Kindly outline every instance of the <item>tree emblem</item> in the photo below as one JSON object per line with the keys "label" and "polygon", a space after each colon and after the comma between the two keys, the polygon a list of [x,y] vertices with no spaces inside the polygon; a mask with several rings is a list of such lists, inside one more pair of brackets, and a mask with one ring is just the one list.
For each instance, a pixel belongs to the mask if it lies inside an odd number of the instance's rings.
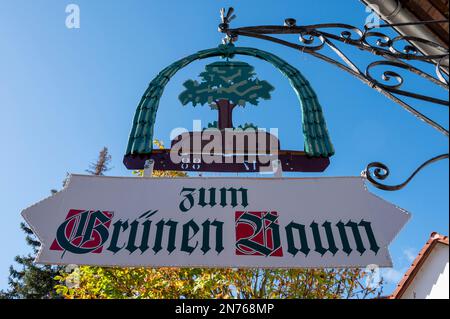
{"label": "tree emblem", "polygon": [[255,77],[254,67],[245,62],[235,61],[213,62],[206,66],[204,71],[199,75],[201,82],[192,79],[188,80],[183,84],[186,89],[179,95],[179,99],[183,105],[190,103],[195,107],[198,104],[202,105],[207,104],[213,109],[218,110],[218,129],[233,128],[232,117],[233,109],[237,106],[245,107],[247,103],[254,105],[258,105],[260,99],[267,100],[271,98],[270,92],[275,88],[265,80],[262,81]]}

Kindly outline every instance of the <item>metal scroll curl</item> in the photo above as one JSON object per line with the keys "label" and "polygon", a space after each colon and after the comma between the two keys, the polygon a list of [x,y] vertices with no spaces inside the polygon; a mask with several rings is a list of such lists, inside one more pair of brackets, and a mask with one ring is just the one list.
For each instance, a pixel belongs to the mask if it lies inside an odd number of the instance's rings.
{"label": "metal scroll curl", "polygon": [[402,183],[395,185],[387,185],[380,182],[386,179],[390,175],[390,171],[388,167],[384,164],[379,162],[373,162],[367,165],[366,169],[362,172],[362,176],[366,178],[371,184],[377,188],[388,191],[394,191],[399,190],[405,187],[415,176],[418,173],[424,168],[429,165],[438,161],[449,158],[449,153],[436,156],[428,160],[421,165]]}
{"label": "metal scroll curl", "polygon": [[[436,78],[429,74],[407,63],[398,61],[389,61],[383,60],[381,61],[376,61],[371,63],[367,66],[365,76],[371,81],[379,87],[389,92],[413,98],[446,106],[449,106],[449,101],[405,90],[400,89],[404,83],[404,77],[397,72],[392,70],[387,70],[382,73],[382,79],[384,82],[377,81],[371,73],[371,70],[377,67],[392,67],[399,68],[417,75],[448,91],[449,87],[448,84],[444,82],[439,78]],[[397,83],[390,83],[393,78]]]}

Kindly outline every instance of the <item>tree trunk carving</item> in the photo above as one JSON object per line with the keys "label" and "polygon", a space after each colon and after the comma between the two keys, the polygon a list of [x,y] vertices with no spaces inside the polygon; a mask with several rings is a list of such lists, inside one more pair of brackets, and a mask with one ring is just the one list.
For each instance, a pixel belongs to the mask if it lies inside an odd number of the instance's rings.
{"label": "tree trunk carving", "polygon": [[217,106],[218,110],[218,128],[221,129],[229,128],[233,128],[232,117],[232,113],[235,106],[235,104],[230,103],[229,100],[223,99],[216,101]]}

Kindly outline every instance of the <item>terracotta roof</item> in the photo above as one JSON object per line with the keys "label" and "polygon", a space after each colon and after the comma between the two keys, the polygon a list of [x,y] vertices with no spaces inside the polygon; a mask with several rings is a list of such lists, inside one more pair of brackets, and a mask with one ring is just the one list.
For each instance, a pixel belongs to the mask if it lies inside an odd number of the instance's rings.
{"label": "terracotta roof", "polygon": [[[444,20],[449,18],[449,0],[400,0],[401,5],[410,11],[417,19],[421,21],[440,20]],[[449,23],[441,23],[437,24],[431,24],[426,27],[437,36],[444,45],[448,48],[449,42]]]}
{"label": "terracotta roof", "polygon": [[434,232],[430,234],[430,238],[423,247],[414,261],[402,279],[393,293],[389,297],[389,299],[397,299],[401,298],[404,293],[409,286],[412,282],[427,258],[437,243],[449,245],[449,240],[448,236],[444,236]]}

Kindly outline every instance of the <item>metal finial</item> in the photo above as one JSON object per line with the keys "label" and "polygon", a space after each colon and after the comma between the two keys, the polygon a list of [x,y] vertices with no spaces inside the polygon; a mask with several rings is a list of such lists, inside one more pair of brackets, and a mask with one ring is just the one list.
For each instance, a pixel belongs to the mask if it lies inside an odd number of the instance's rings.
{"label": "metal finial", "polygon": [[226,15],[225,18],[228,22],[232,20],[233,18],[231,17],[234,11],[234,8],[232,7],[231,6],[228,10]]}
{"label": "metal finial", "polygon": [[233,14],[234,10],[234,8],[230,7],[225,14],[225,8],[221,8],[220,11],[220,15],[222,24],[229,24],[229,22],[236,18],[236,15]]}
{"label": "metal finial", "polygon": [[226,34],[225,38],[221,42],[225,44],[228,43],[232,43],[236,41],[238,36],[234,35],[233,35],[228,32],[229,28],[229,22],[236,18],[236,15],[232,13],[234,13],[234,9],[235,8],[231,7],[229,8],[225,14],[225,8],[221,8],[220,11],[221,23],[219,24],[218,31]]}

